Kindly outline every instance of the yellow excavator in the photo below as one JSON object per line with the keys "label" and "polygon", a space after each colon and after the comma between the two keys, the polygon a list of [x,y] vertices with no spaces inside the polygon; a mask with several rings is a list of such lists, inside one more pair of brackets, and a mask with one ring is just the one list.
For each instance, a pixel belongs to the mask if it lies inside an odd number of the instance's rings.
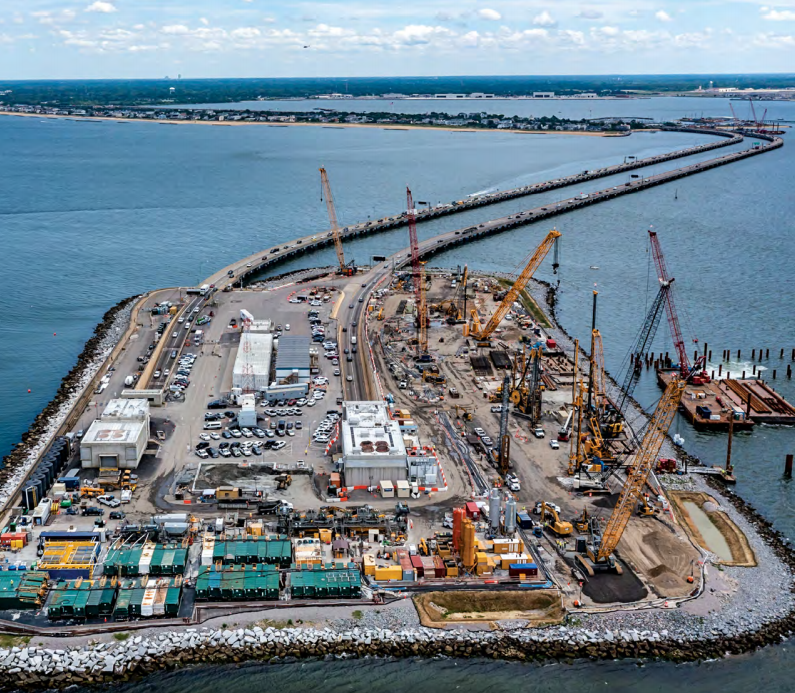
{"label": "yellow excavator", "polygon": [[[542,522],[552,530],[556,534],[560,536],[570,536],[573,532],[573,528],[572,524],[566,521],[562,521],[554,507],[549,506],[544,502],[541,509],[541,514]],[[549,516],[552,521],[548,522],[547,517]]]}
{"label": "yellow excavator", "polygon": [[642,494],[638,502],[637,514],[642,517],[652,517],[657,515],[659,511],[658,509],[650,504],[649,503],[648,494]]}

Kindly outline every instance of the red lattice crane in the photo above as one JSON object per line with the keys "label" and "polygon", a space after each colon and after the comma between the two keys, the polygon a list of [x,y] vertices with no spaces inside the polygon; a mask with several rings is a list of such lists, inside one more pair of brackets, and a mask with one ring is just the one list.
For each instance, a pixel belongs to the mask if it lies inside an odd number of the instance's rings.
{"label": "red lattice crane", "polygon": [[687,354],[687,350],[681,330],[678,315],[675,304],[674,293],[671,289],[674,278],[670,276],[656,232],[649,230],[649,234],[653,257],[661,286],[668,288],[665,295],[665,304],[670,330],[679,362],[678,365],[681,377],[685,380],[692,376],[692,372],[703,365],[701,357],[692,367]]}

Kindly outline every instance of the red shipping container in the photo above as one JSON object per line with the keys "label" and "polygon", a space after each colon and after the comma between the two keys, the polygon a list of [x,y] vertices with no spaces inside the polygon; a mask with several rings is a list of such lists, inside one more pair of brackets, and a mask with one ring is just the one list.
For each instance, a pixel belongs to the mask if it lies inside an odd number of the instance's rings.
{"label": "red shipping container", "polygon": [[435,578],[444,578],[446,574],[446,571],[443,560],[440,556],[436,555],[432,557],[433,559],[435,571]]}
{"label": "red shipping container", "polygon": [[424,577],[424,568],[421,557],[417,555],[413,555],[415,556],[411,556],[411,564],[417,572],[417,577]]}
{"label": "red shipping container", "polygon": [[466,514],[468,518],[475,520],[479,520],[480,514],[480,510],[475,502],[467,502],[465,506]]}
{"label": "red shipping container", "polygon": [[546,345],[548,349],[554,349],[557,347],[556,340],[550,338],[546,340]]}

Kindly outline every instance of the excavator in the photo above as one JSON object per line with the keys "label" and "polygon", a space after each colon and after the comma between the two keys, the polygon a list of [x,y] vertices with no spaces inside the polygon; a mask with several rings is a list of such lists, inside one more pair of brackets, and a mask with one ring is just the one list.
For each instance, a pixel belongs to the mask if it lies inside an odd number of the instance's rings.
{"label": "excavator", "polygon": [[579,532],[584,533],[588,532],[590,526],[591,516],[588,514],[587,509],[583,509],[582,514],[573,519],[574,526]]}
{"label": "excavator", "polygon": [[[544,502],[541,508],[541,521],[547,526],[556,534],[560,536],[570,536],[573,532],[573,527],[571,523],[561,520],[558,513],[555,508],[548,505]],[[550,522],[546,521],[548,516],[553,520]]]}
{"label": "excavator", "polygon": [[685,389],[686,379],[674,378],[668,384],[648,425],[640,446],[628,471],[627,479],[602,534],[598,534],[596,523],[592,523],[590,537],[586,543],[584,553],[576,554],[576,559],[579,565],[590,577],[597,571],[610,571],[621,575],[623,571],[615,556],[615,550],[639,500],[649,475],[653,468],[664,440],[678,407]]}
{"label": "excavator", "polygon": [[648,494],[642,494],[638,501],[637,514],[642,517],[651,517],[656,516],[659,512],[657,508],[649,504]]}

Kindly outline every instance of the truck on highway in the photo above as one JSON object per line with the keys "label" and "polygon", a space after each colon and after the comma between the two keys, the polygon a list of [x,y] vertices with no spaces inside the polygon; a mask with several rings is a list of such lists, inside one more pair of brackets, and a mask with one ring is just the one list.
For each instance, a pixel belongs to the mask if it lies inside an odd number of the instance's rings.
{"label": "truck on highway", "polygon": [[350,340],[352,345],[358,344],[357,343],[357,337],[355,336],[351,336]]}
{"label": "truck on highway", "polygon": [[209,292],[210,288],[209,284],[205,284],[200,287],[199,291],[200,295],[204,296],[205,295]]}
{"label": "truck on highway", "polygon": [[132,375],[128,375],[125,379],[124,383],[126,387],[131,387],[135,382],[135,377]]}

